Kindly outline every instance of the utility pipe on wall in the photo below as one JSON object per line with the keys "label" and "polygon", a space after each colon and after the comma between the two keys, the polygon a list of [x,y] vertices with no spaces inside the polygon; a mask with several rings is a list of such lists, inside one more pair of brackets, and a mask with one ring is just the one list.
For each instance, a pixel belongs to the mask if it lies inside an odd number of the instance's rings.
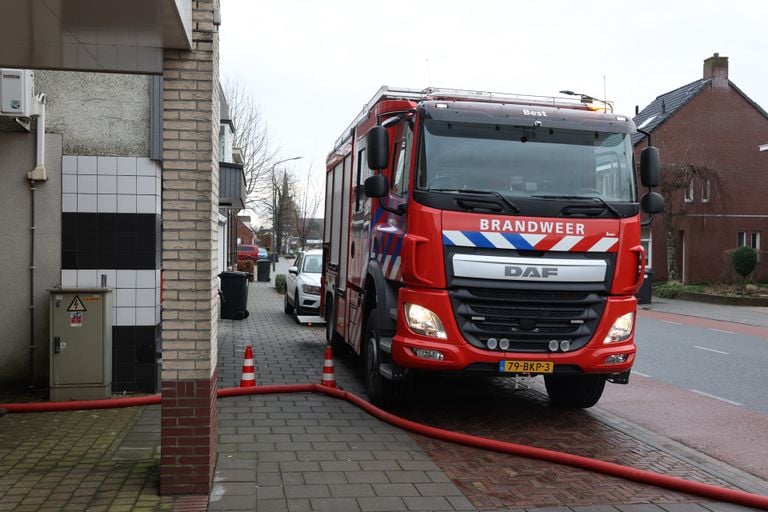
{"label": "utility pipe on wall", "polygon": [[35,203],[35,181],[46,181],[47,177],[45,165],[45,116],[46,94],[39,94],[36,98],[39,103],[37,116],[36,149],[36,164],[34,169],[28,172],[27,176],[30,183],[30,300],[30,352],[29,359],[31,387],[36,384],[35,360],[36,345],[35,340],[35,273],[36,255],[35,240],[36,236]]}

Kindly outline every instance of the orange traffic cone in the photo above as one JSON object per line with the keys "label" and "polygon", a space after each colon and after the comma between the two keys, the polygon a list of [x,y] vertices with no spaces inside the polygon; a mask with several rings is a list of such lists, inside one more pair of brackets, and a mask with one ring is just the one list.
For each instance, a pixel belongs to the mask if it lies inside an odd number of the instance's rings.
{"label": "orange traffic cone", "polygon": [[336,388],[334,365],[333,360],[332,349],[330,345],[327,345],[324,358],[323,369],[322,376],[321,385],[332,388]]}
{"label": "orange traffic cone", "polygon": [[242,369],[242,375],[240,383],[240,387],[255,387],[256,385],[254,365],[252,348],[249,344],[246,348],[244,357],[244,361]]}

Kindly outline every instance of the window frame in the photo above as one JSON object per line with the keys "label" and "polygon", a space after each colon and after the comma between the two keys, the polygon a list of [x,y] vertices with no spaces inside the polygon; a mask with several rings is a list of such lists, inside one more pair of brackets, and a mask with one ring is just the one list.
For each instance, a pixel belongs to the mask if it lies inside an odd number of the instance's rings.
{"label": "window frame", "polygon": [[645,252],[645,265],[646,269],[652,269],[652,258],[653,244],[652,233],[650,227],[644,228],[641,232],[640,242]]}
{"label": "window frame", "polygon": [[703,203],[709,203],[711,200],[711,181],[706,179],[702,185],[701,199]]}
{"label": "window frame", "polygon": [[691,181],[689,181],[684,190],[684,202],[687,203],[693,203],[694,197],[694,184],[692,179]]}
{"label": "window frame", "polygon": [[410,176],[410,162],[412,154],[413,144],[413,130],[408,120],[402,120],[395,129],[395,133],[398,135],[393,145],[392,162],[392,169],[389,186],[391,194],[400,197],[402,197],[407,194],[408,184]]}

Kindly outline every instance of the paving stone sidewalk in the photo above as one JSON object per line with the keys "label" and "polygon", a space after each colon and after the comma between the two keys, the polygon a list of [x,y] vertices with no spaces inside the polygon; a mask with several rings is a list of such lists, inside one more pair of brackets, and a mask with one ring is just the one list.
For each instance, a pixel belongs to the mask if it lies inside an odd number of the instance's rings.
{"label": "paving stone sidewalk", "polygon": [[[498,499],[500,492],[510,494],[509,485],[518,486],[517,493],[539,485],[539,500],[520,494],[526,510],[547,511],[573,510],[680,511],[726,511],[747,509],[619,480],[594,500],[583,498],[590,493],[589,486],[601,486],[609,477],[538,463],[549,478],[523,481],[525,470],[516,478],[501,478],[502,484],[483,489],[466,482],[500,480],[496,478],[468,478],[473,472],[507,471],[536,463],[522,459],[515,460],[406,434],[364,414],[348,404],[323,396],[305,394],[244,397],[220,401],[219,456],[215,488],[210,500],[210,510],[382,510],[523,510],[520,505],[500,505],[511,500]],[[230,386],[239,383],[245,345],[253,344],[258,385],[320,382],[324,344],[324,328],[298,326],[294,319],[282,313],[282,296],[276,294],[271,283],[251,283],[249,301],[250,317],[244,321],[224,321],[220,327],[219,364],[220,386]],[[658,442],[649,443],[656,434],[635,429],[618,419],[602,415],[607,431],[624,428],[631,431],[620,442],[637,443],[636,453],[653,452],[674,460],[679,474],[702,472],[703,479],[728,485],[744,475],[736,470],[734,478],[719,479],[717,472],[728,468],[712,460],[696,466],[697,453]],[[348,354],[335,354],[336,378],[339,386],[364,396],[356,359]],[[753,483],[747,475],[741,483],[748,487]],[[501,466],[486,463],[494,459],[503,461]],[[572,486],[579,488],[575,499]],[[587,475],[573,478],[574,472]]]}
{"label": "paving stone sidewalk", "polygon": [[[374,419],[348,403],[325,396],[305,393],[228,398],[219,401],[219,456],[208,510],[306,511],[493,510],[552,512],[568,511],[625,512],[730,512],[749,509],[646,487],[643,494],[628,494],[620,483],[609,501],[603,496],[584,506],[584,496],[607,485],[600,475],[573,476],[558,466],[541,466],[541,479],[527,472],[525,459],[507,458],[414,436]],[[0,511],[68,510],[201,510],[207,498],[159,496],[159,407],[9,415],[0,417]],[[324,344],[323,327],[302,327],[282,312],[282,298],[269,283],[251,283],[249,295],[250,317],[244,321],[221,321],[219,343],[219,374],[221,387],[239,384],[245,344],[253,344],[258,384],[320,382]],[[679,462],[681,476],[689,476],[690,466],[710,480],[760,491],[766,482],[752,480],[743,473],[597,409],[588,415],[622,435],[630,453],[656,452]],[[350,354],[335,354],[337,383],[343,388],[364,396],[357,361]],[[0,402],[38,400],[41,396],[0,394]],[[442,419],[448,427],[462,418],[448,416]],[[281,262],[277,270],[284,273],[288,262]],[[532,499],[531,487],[536,488],[540,498]],[[535,388],[525,400],[536,401]],[[669,499],[660,503],[658,493],[663,493]],[[509,497],[520,494],[518,505]]]}
{"label": "paving stone sidewalk", "polygon": [[[9,414],[0,418],[0,511],[160,511],[172,509],[177,498],[170,496],[159,496],[159,470],[155,447],[160,435],[153,432],[149,437],[141,432],[142,428],[156,428],[136,425],[143,412],[141,408],[23,414]],[[132,439],[137,443],[132,447],[130,441],[121,449],[121,442]],[[154,423],[151,412],[147,412],[147,422]]]}

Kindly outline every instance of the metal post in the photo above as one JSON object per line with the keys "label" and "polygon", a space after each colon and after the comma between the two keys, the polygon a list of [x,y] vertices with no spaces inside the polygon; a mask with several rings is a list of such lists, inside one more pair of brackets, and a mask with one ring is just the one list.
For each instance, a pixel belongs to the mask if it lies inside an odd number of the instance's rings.
{"label": "metal post", "polygon": [[274,274],[276,265],[276,252],[277,248],[276,241],[276,221],[277,217],[276,192],[275,167],[273,164],[271,173],[272,185],[272,207],[273,211],[272,222],[272,238],[271,242],[272,254],[270,255],[272,259],[272,270]]}

